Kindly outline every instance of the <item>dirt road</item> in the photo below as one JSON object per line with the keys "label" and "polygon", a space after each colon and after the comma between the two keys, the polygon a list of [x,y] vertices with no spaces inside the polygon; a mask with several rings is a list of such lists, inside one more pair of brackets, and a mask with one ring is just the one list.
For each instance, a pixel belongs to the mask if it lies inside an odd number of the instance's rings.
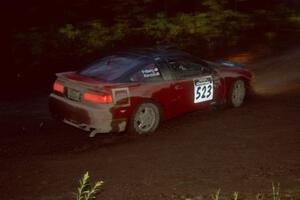
{"label": "dirt road", "polygon": [[97,199],[169,199],[174,194],[189,194],[195,196],[209,194],[221,187],[226,195],[238,190],[245,195],[254,196],[256,192],[271,191],[271,181],[280,182],[282,191],[300,194],[300,49],[295,49],[279,56],[272,57],[251,63],[249,67],[255,71],[257,80],[255,87],[259,95],[246,102],[243,107],[236,109],[215,109],[191,113],[167,122],[163,123],[157,132],[151,136],[134,139],[122,136],[112,135],[99,136],[90,140],[84,132],[59,123],[50,118],[47,109],[47,96],[42,96],[14,102],[2,102],[0,110],[1,114],[0,165],[0,199],[49,200],[72,199],[79,178],[85,171],[89,171],[93,179],[102,179],[105,183]]}

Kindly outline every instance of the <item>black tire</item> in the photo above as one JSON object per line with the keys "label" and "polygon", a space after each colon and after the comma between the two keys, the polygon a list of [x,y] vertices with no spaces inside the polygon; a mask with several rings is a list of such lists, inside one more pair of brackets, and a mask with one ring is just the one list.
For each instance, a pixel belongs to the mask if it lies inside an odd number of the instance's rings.
{"label": "black tire", "polygon": [[160,121],[160,112],[159,108],[155,103],[149,102],[144,102],[146,103],[141,103],[136,109],[133,114],[132,118],[131,118],[128,130],[130,134],[135,136],[142,135],[146,135],[153,132],[158,128]]}
{"label": "black tire", "polygon": [[231,86],[230,90],[228,94],[228,102],[229,106],[234,107],[240,107],[244,102],[246,95],[247,90],[246,89],[246,84],[244,80],[242,79],[236,79]]}

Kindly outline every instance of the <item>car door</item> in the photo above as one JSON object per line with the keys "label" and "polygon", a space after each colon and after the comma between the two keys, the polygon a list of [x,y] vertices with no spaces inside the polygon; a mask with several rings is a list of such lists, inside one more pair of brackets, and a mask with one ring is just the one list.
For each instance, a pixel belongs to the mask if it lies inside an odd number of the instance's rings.
{"label": "car door", "polygon": [[218,75],[214,71],[214,70],[206,66],[199,62],[188,59],[179,59],[175,60],[168,60],[168,66],[170,70],[173,75],[175,81],[172,88],[177,95],[178,102],[177,103],[180,108],[180,112],[187,112],[192,111],[198,109],[202,109],[206,108],[215,103],[219,96],[219,89],[220,81]]}
{"label": "car door", "polygon": [[174,89],[173,85],[174,81],[172,75],[170,71],[166,65],[160,61],[159,62],[146,64],[137,71],[130,76],[129,82],[134,83],[139,83],[140,87],[134,87],[130,88],[131,94],[136,97],[150,99],[154,100],[159,103],[163,111],[163,119],[168,119],[176,116],[181,113],[178,109],[178,94],[172,89]]}

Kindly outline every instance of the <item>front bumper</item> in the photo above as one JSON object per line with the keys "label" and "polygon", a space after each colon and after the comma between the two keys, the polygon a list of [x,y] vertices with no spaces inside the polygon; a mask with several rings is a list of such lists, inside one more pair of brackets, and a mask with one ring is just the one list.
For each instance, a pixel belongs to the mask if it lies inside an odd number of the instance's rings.
{"label": "front bumper", "polygon": [[68,124],[86,131],[92,131],[96,133],[120,132],[125,131],[126,127],[127,121],[126,119],[114,119],[112,114],[110,110],[111,110],[112,105],[103,105],[95,107],[71,100],[57,95],[52,93],[49,97],[49,107],[50,111],[54,118],[61,120],[67,124]]}

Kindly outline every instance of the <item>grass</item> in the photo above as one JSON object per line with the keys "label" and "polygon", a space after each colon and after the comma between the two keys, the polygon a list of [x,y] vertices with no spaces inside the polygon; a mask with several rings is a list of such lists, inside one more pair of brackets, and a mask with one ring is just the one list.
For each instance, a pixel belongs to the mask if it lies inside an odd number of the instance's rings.
{"label": "grass", "polygon": [[103,184],[103,181],[97,181],[93,184],[90,183],[90,177],[88,172],[87,171],[79,181],[79,185],[77,189],[76,200],[91,200],[96,198],[96,194],[97,192]]}
{"label": "grass", "polygon": [[220,195],[221,189],[218,189],[217,192],[212,194],[211,196],[212,200],[219,200],[220,199]]}
{"label": "grass", "polygon": [[[219,189],[215,192],[213,193],[209,196],[199,196],[193,197],[189,195],[179,195],[173,194],[171,198],[166,198],[168,199],[179,200],[207,200],[205,199],[214,200],[242,200],[246,199],[253,200],[281,200],[280,183],[274,184],[272,181],[272,191],[269,193],[257,193],[254,198],[249,198],[241,197],[239,193],[237,192],[233,192],[231,196],[228,198],[221,195],[221,189]],[[96,181],[93,185],[90,181],[90,177],[88,172],[86,172],[79,181],[79,185],[77,189],[76,200],[91,200],[96,198],[96,195],[99,190],[103,184],[105,182],[101,181]],[[299,196],[298,197],[294,196],[289,193],[288,194],[289,198],[285,197],[284,195],[284,199],[294,200],[299,199]],[[296,194],[299,195],[298,193]]]}
{"label": "grass", "polygon": [[273,181],[272,183],[272,194],[273,200],[280,200],[280,185],[278,182],[277,185],[274,185]]}
{"label": "grass", "polygon": [[300,199],[299,195],[300,193],[300,192],[294,193],[293,194],[289,192],[282,195],[280,191],[280,183],[272,183],[272,190],[268,193],[258,193],[253,197],[248,197],[242,196],[237,192],[233,192],[229,197],[225,197],[227,196],[221,194],[221,189],[219,189],[215,192],[208,196],[204,196],[200,195],[200,196],[180,195],[173,195],[173,196],[172,200],[282,200],[280,199],[289,200],[296,200]]}

